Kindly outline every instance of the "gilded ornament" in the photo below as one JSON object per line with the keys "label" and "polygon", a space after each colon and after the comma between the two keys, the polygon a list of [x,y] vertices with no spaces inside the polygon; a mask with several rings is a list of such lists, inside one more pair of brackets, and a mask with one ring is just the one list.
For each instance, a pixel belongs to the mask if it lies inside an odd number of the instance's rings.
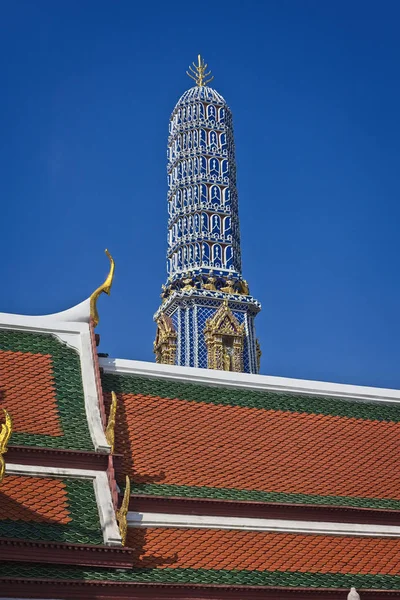
{"label": "gilded ornament", "polygon": [[161,289],[162,287],[162,292],[160,296],[163,301],[165,301],[168,297],[170,294],[170,288],[162,284]]}
{"label": "gilded ornament", "polygon": [[225,287],[221,287],[221,291],[227,293],[231,294],[235,294],[237,293],[235,290],[235,282],[231,279],[227,279],[226,281],[226,285]]}
{"label": "gilded ornament", "polygon": [[175,360],[177,339],[177,335],[171,318],[165,314],[161,314],[156,321],[157,325],[157,329],[156,338],[153,346],[153,350],[156,356],[156,363],[175,365]]}
{"label": "gilded ornament", "polygon": [[203,285],[203,288],[212,291],[216,291],[217,289],[215,283],[216,285],[216,277],[212,276],[211,276],[209,277],[208,277],[207,281],[208,282]]}
{"label": "gilded ornament", "polygon": [[260,364],[262,353],[260,346],[259,340],[257,338],[256,341],[256,352],[257,368],[257,372],[261,371],[260,370]]}
{"label": "gilded ornament", "polygon": [[232,369],[232,364],[230,352],[228,350],[226,346],[223,346],[223,360],[224,370],[227,371],[231,371]]}
{"label": "gilded ornament", "polygon": [[116,394],[113,390],[111,393],[112,399],[108,421],[106,429],[105,434],[107,441],[111,448],[111,453],[114,453],[115,437],[116,412],[117,410],[117,398]]}
{"label": "gilded ornament", "polygon": [[111,255],[106,248],[105,252],[110,262],[110,268],[109,273],[103,284],[94,291],[90,297],[90,315],[92,319],[94,327],[98,326],[99,321],[99,317],[97,309],[97,301],[99,297],[103,292],[110,296],[110,292],[113,280],[115,268],[115,264],[113,259]]}
{"label": "gilded ornament", "polygon": [[211,71],[205,72],[208,66],[201,57],[200,53],[198,56],[198,61],[197,66],[194,62],[188,67],[189,71],[186,72],[189,77],[194,80],[197,86],[200,87],[205,86],[214,79],[214,76],[211,76]]}
{"label": "gilded ornament", "polygon": [[208,368],[213,369],[239,372],[243,372],[243,357],[245,333],[244,324],[239,323],[229,307],[227,299],[226,298],[213,317],[207,320],[204,332],[205,341],[207,346],[207,356]]}
{"label": "gilded ornament", "polygon": [[129,507],[130,493],[130,480],[128,476],[126,476],[126,483],[125,490],[121,506],[116,512],[116,516],[118,523],[120,533],[121,537],[122,545],[125,546],[126,542],[127,532],[128,528],[127,519],[127,515]]}
{"label": "gilded ornament", "polygon": [[181,289],[184,291],[190,291],[192,290],[194,286],[192,277],[190,275],[184,279],[183,278],[184,287]]}
{"label": "gilded ornament", "polygon": [[6,409],[3,410],[5,421],[1,426],[0,433],[0,484],[3,479],[5,472],[5,461],[3,456],[7,451],[7,445],[12,434],[13,424],[12,419],[10,415]]}
{"label": "gilded ornament", "polygon": [[249,295],[249,288],[248,284],[246,280],[242,280],[241,283],[241,294],[244,295]]}

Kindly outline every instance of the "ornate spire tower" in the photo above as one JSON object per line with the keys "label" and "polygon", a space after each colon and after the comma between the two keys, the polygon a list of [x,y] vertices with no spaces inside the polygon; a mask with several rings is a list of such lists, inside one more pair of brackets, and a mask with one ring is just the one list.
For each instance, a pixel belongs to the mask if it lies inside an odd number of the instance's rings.
{"label": "ornate spire tower", "polygon": [[162,363],[252,373],[258,373],[261,353],[255,336],[254,319],[262,306],[250,294],[247,282],[242,278],[235,154],[231,112],[222,96],[207,85],[213,78],[199,54],[197,63],[190,66],[187,73],[197,84],[186,91],[175,106],[170,119],[168,147],[168,247],[167,258],[168,280],[162,287],[162,303],[154,318],[158,326],[154,348],[157,362]]}

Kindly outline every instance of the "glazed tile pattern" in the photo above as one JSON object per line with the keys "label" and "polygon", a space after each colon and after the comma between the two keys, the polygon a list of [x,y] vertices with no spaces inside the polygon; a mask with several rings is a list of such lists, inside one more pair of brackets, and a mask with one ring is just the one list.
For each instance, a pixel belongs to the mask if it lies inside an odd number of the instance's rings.
{"label": "glazed tile pattern", "polygon": [[0,406],[8,409],[14,421],[15,425],[10,444],[68,449],[93,450],[93,446],[88,429],[84,401],[80,358],[77,352],[67,346],[52,335],[0,329]]}
{"label": "glazed tile pattern", "polygon": [[[116,434],[116,450],[124,455],[124,472],[129,472],[134,482],[133,493],[155,493],[160,495],[225,498],[231,499],[385,507],[400,508],[400,475],[397,468],[400,434],[399,409],[332,400],[206,387],[137,378],[105,375],[103,379],[105,388],[119,391]],[[159,395],[149,395],[145,391],[158,391]],[[320,400],[320,413],[313,412]],[[128,387],[138,393],[127,393]],[[247,397],[250,406],[243,405]],[[329,407],[335,414],[328,414]],[[342,408],[344,415],[337,414]],[[376,419],[379,411],[381,420]]]}
{"label": "glazed tile pattern", "polygon": [[[0,374],[1,406],[6,406],[8,411],[13,415],[13,432],[19,432],[57,436],[62,435],[58,410],[50,355],[45,355],[6,351],[0,351]],[[35,410],[28,410],[33,400],[38,400],[35,404]]]}
{"label": "glazed tile pattern", "polygon": [[0,489],[0,537],[17,538],[35,540],[60,541],[73,543],[102,544],[103,540],[99,519],[93,484],[92,480],[84,480],[43,477],[33,477],[22,475],[7,475],[2,482]]}
{"label": "glazed tile pattern", "polygon": [[33,521],[45,523],[53,523],[66,524],[71,521],[68,505],[66,486],[62,480],[58,479],[51,479],[40,477],[32,477],[8,475],[4,479],[0,488],[1,520],[8,519],[15,521]]}
{"label": "glazed tile pattern", "polygon": [[277,570],[273,571],[215,569],[169,568],[135,568],[127,570],[83,568],[68,566],[44,565],[20,563],[0,564],[0,578],[4,580],[17,578],[19,580],[24,579],[29,582],[51,579],[83,581],[104,581],[130,583],[148,583],[205,585],[231,586],[229,585],[287,587],[340,588],[347,590],[354,585],[360,592],[364,589],[395,590],[400,590],[400,576],[396,575],[372,574],[345,574],[333,572],[322,572],[284,571]]}
{"label": "glazed tile pattern", "polygon": [[135,568],[224,570],[253,571],[276,571],[325,574],[330,573],[362,575],[398,575],[400,571],[400,539],[353,536],[313,535],[206,529],[160,528],[133,528],[129,530],[128,546],[142,549],[136,560]]}

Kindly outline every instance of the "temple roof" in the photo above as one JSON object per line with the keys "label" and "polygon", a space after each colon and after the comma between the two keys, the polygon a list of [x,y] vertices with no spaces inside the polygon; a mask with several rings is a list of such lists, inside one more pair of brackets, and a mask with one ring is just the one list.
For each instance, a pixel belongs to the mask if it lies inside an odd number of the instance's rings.
{"label": "temple roof", "polygon": [[[333,594],[332,600],[343,600],[352,585],[360,589],[363,600],[370,600],[367,589],[377,589],[373,597],[400,596],[400,526],[400,478],[397,467],[400,426],[400,391],[388,390],[138,362],[97,356],[93,322],[73,309],[66,321],[62,314],[39,318],[0,314],[0,404],[14,420],[8,447],[1,450],[6,472],[0,483],[0,592],[7,597],[98,598],[100,593],[106,600],[117,597],[159,597],[157,587],[174,598],[220,597],[253,599],[274,588],[280,599],[295,594],[308,599],[323,588]],[[121,547],[127,530],[127,547]],[[107,416],[112,398],[114,411]]]}
{"label": "temple roof", "polygon": [[81,362],[77,351],[69,347],[50,333],[11,330],[0,328],[0,405],[5,406],[12,416],[14,421],[13,444],[65,449],[94,450],[86,418]]}
{"label": "temple roof", "polygon": [[382,587],[390,586],[399,590],[400,584],[400,539],[356,536],[321,535],[223,530],[171,528],[130,529],[129,540],[130,547],[141,547],[142,551],[134,566],[148,569],[153,578],[159,581],[188,580],[192,583],[205,583],[259,585],[338,587],[354,585],[361,587],[374,586],[379,581]]}
{"label": "temple roof", "polygon": [[83,479],[72,478],[20,475],[7,475],[1,484],[0,491],[0,538],[6,538],[66,542],[77,544],[103,544],[102,530],[92,481]]}
{"label": "temple roof", "polygon": [[[282,589],[280,598],[286,598],[284,588],[343,588],[348,589],[352,586],[363,589],[388,590],[400,590],[400,539],[355,536],[309,535],[282,533],[163,528],[140,528],[129,530],[129,545],[136,549],[133,568],[124,570],[79,568],[73,566],[10,564],[0,566],[0,580],[25,578],[30,581],[52,579],[135,583],[176,584],[231,586],[267,586]],[[207,597],[219,598],[224,596],[198,596],[195,587],[191,589],[194,598]],[[156,592],[146,597],[160,598]],[[167,597],[179,597],[175,588],[175,594]],[[193,596],[188,593],[183,597],[188,598]],[[249,597],[243,590],[243,597]]]}
{"label": "temple roof", "polygon": [[175,497],[223,499],[227,500],[358,507],[400,510],[400,481],[396,466],[400,428],[400,408],[396,406],[307,394],[275,392],[205,385],[105,372],[102,379],[107,401],[111,390],[116,391],[119,401],[116,434],[116,451],[124,454],[124,469],[132,478],[134,493],[152,494]]}

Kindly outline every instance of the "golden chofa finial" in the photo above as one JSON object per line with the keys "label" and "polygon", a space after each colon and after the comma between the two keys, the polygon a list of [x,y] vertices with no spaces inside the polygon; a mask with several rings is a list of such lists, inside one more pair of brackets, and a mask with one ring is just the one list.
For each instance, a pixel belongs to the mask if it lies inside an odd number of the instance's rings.
{"label": "golden chofa finial", "polygon": [[197,66],[194,62],[189,67],[189,71],[186,72],[189,77],[193,79],[196,83],[196,85],[200,87],[205,86],[215,78],[212,75],[210,78],[211,70],[206,73],[207,65],[204,61],[199,53],[198,58],[198,62]]}
{"label": "golden chofa finial", "polygon": [[104,291],[109,296],[114,276],[115,265],[114,260],[106,248],[105,252],[110,262],[110,268],[109,273],[103,284],[94,291],[90,297],[90,315],[92,319],[94,328],[98,325],[99,321],[99,317],[97,309],[97,301],[99,297]]}
{"label": "golden chofa finial", "polygon": [[12,433],[12,419],[9,413],[4,409],[2,409],[4,414],[5,422],[1,424],[0,433],[0,482],[3,480],[5,472],[5,461],[3,456],[7,451],[7,445]]}

